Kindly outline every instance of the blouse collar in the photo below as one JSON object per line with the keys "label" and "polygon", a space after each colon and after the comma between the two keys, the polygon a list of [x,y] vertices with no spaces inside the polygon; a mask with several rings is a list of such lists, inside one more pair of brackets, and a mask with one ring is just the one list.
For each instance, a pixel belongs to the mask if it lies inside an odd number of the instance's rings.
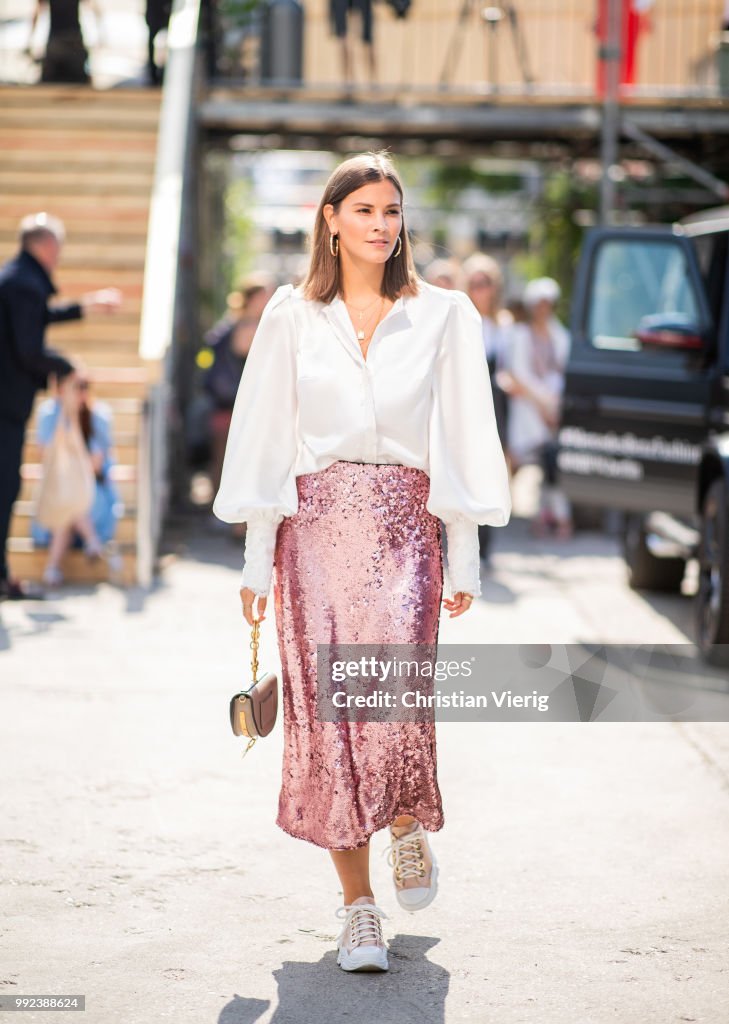
{"label": "blouse collar", "polygon": [[[346,345],[351,355],[359,361],[363,361],[361,350],[356,338],[356,332],[343,299],[337,295],[331,302],[322,304],[321,311],[326,318],[335,328],[340,338]],[[406,298],[411,298],[401,294],[395,301],[391,308],[379,323],[378,327],[388,324],[402,312],[407,316]]]}
{"label": "blouse collar", "polygon": [[[394,301],[393,305],[381,322],[382,323],[404,306],[406,296],[402,294]],[[338,307],[346,311],[346,305],[341,296],[337,295],[329,304],[324,304],[324,308]]]}

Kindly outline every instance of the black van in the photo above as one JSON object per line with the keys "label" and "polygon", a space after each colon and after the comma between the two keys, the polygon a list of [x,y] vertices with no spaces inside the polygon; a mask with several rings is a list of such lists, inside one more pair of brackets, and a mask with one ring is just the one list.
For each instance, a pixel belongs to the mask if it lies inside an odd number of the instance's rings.
{"label": "black van", "polygon": [[729,296],[728,281],[729,206],[695,215],[673,226],[597,228],[587,234],[579,263],[571,315],[572,347],[567,369],[557,459],[560,482],[574,503],[622,511],[624,551],[632,587],[679,591],[688,558],[699,558],[699,586],[696,601],[696,642],[707,661],[727,663],[729,646]]}

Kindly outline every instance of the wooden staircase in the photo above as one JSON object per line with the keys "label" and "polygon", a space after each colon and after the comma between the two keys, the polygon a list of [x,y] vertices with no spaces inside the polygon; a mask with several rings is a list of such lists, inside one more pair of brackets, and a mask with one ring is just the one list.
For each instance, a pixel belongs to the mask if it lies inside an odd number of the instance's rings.
{"label": "wooden staircase", "polygon": [[[0,258],[3,262],[17,251],[17,227],[23,215],[44,210],[63,219],[67,235],[59,268],[54,276],[60,299],[73,299],[85,292],[113,286],[123,291],[122,309],[114,314],[90,314],[82,320],[53,325],[47,331],[47,343],[72,359],[81,358],[92,379],[92,393],[112,408],[115,467],[112,474],[126,508],[116,533],[118,556],[113,578],[126,585],[137,580],[136,534],[138,446],[145,396],[159,374],[159,365],[139,357],[139,333],[149,208],[154,177],[161,92],[147,89],[98,91],[86,87],[37,85],[30,87],[0,87],[0,191],[4,197],[0,213]],[[21,490],[14,511],[7,554],[12,574],[39,581],[48,556],[45,548],[35,548],[29,531],[41,468],[36,433],[37,406],[48,395],[39,392],[27,432],[23,457]],[[62,567],[68,581],[94,581],[108,578],[110,568],[105,559],[90,563],[80,551],[68,551]]]}

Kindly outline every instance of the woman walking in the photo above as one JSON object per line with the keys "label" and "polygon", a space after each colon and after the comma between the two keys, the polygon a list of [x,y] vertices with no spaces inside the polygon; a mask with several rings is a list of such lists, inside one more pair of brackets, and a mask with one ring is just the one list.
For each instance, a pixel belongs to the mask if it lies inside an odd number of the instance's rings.
{"label": "woman walking", "polygon": [[437,778],[434,722],[325,722],[316,718],[317,644],[384,643],[436,645],[444,581],[439,519],[445,521],[452,596],[442,601],[452,617],[462,614],[480,593],[477,524],[506,525],[511,509],[506,465],[498,436],[479,316],[465,293],[429,286],[416,274],[404,221],[402,183],[386,152],[358,155],[339,164],[326,184],[316,215],[308,275],[299,287],[281,285],[268,303],[256,333],[237,394],[214,513],[225,522],[247,521],[245,562],[240,591],[245,619],[250,625],[265,612],[274,566],[274,605],[283,679],[284,755],[277,824],[288,833],[329,850],[344,892],[337,962],[345,970],[387,970],[387,952],[369,875],[369,837],[388,826],[396,901],[411,913],[428,906],[437,891],[437,865],[426,834],[442,829],[444,818]]}

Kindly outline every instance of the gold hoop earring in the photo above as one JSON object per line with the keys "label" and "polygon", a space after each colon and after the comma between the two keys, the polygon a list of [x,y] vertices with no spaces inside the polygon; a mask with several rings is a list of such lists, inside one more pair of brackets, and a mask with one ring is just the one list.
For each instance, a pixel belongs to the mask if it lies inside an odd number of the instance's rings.
{"label": "gold hoop earring", "polygon": [[[339,240],[337,235],[330,235],[329,245],[332,256],[337,257],[339,250]],[[336,241],[336,249],[333,244]]]}
{"label": "gold hoop earring", "polygon": [[398,239],[399,247],[396,252],[393,252],[392,256],[395,257],[399,256],[402,250],[402,236],[398,236]]}

